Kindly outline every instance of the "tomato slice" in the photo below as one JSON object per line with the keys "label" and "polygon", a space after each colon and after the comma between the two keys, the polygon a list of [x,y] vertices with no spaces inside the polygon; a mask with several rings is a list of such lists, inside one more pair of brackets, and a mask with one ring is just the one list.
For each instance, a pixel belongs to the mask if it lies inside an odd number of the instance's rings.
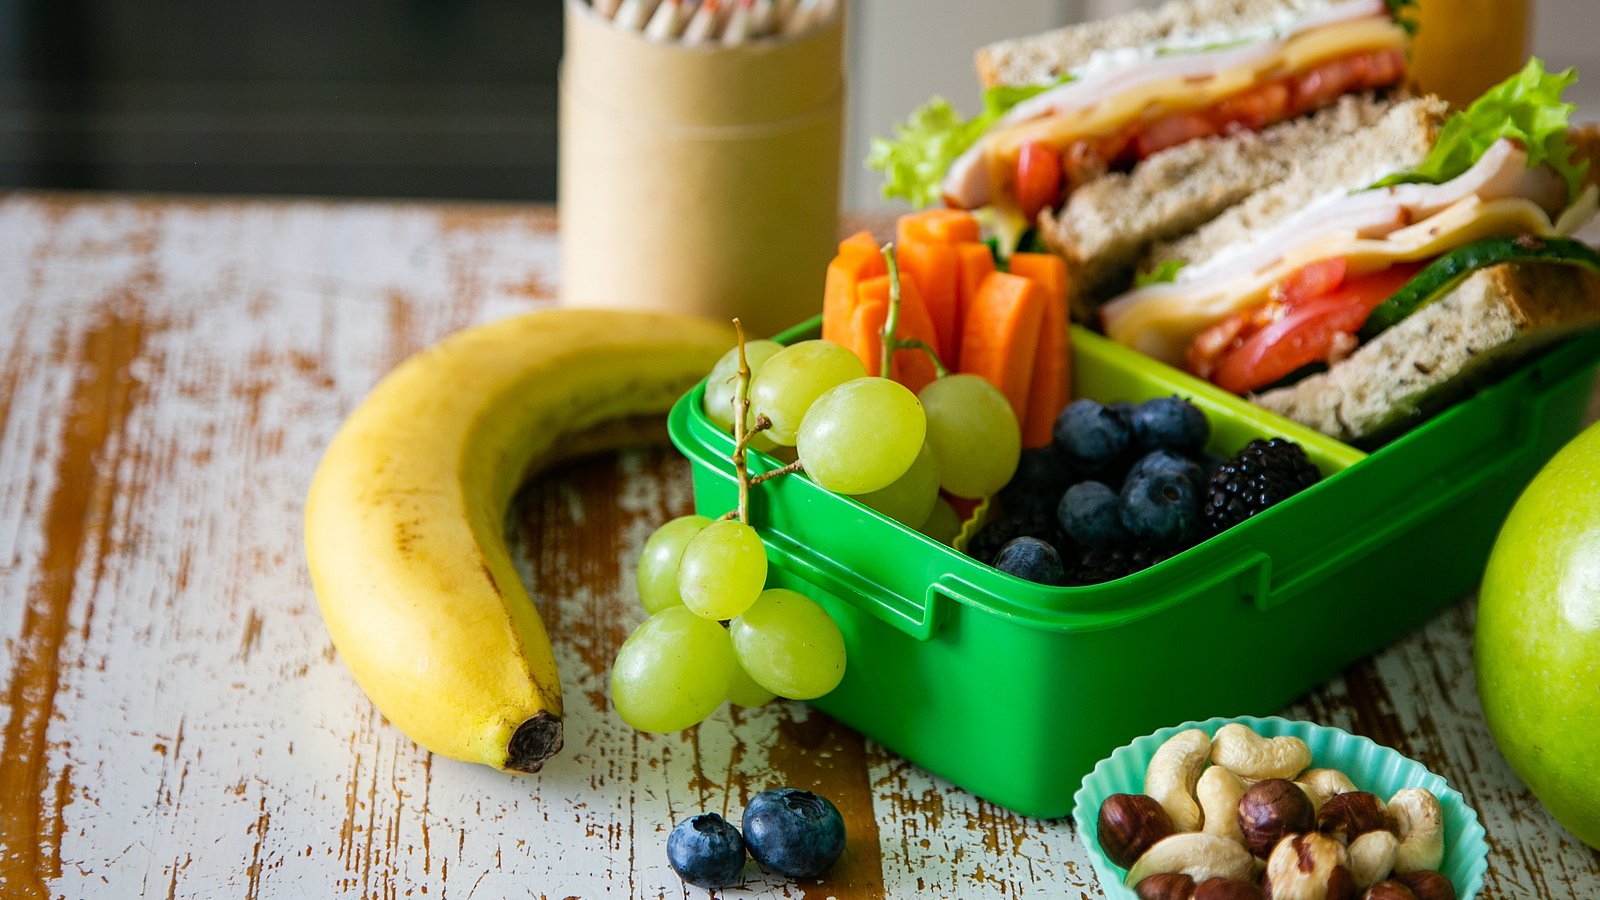
{"label": "tomato slice", "polygon": [[1196,113],[1175,113],[1159,119],[1144,128],[1133,140],[1133,144],[1140,159],[1146,158],[1164,149],[1196,139],[1214,136],[1219,133],[1217,127],[1206,116]]}
{"label": "tomato slice", "polygon": [[[1318,265],[1309,266],[1281,282],[1285,293],[1299,288],[1299,299],[1284,302],[1282,316],[1241,338],[1217,360],[1212,380],[1225,389],[1242,395],[1277,381],[1308,364],[1333,361],[1334,354],[1354,347],[1355,336],[1373,309],[1393,295],[1423,267],[1423,263],[1402,263],[1378,272],[1343,280],[1329,293],[1308,296],[1306,287],[1320,277],[1325,284],[1330,268],[1306,273]],[[1338,269],[1345,268],[1341,259]]]}
{"label": "tomato slice", "polygon": [[1270,125],[1287,118],[1291,97],[1289,85],[1284,80],[1276,80],[1218,102],[1212,111],[1211,118],[1221,132],[1240,127],[1253,131],[1260,131]]}
{"label": "tomato slice", "polygon": [[1297,270],[1273,286],[1270,291],[1272,299],[1288,305],[1294,305],[1331,294],[1344,283],[1348,267],[1346,258],[1335,257],[1310,263]]}
{"label": "tomato slice", "polygon": [[1020,148],[1017,164],[1016,181],[1016,193],[1018,204],[1023,214],[1031,223],[1042,209],[1055,206],[1060,199],[1063,170],[1061,153],[1047,144],[1029,141]]}

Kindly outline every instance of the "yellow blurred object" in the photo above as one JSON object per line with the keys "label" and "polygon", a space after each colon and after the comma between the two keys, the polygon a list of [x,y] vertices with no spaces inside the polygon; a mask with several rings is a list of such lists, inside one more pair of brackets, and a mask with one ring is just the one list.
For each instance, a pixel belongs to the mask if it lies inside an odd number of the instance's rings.
{"label": "yellow blurred object", "polygon": [[1457,107],[1465,107],[1485,90],[1517,71],[1526,62],[1532,0],[1419,0],[1413,15],[1419,26],[1413,43],[1412,78],[1421,90],[1440,95]]}

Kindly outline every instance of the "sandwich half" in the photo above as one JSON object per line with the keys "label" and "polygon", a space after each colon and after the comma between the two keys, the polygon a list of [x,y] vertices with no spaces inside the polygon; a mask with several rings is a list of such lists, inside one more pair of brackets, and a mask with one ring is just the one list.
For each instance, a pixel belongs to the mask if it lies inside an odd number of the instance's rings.
{"label": "sandwich half", "polygon": [[1098,314],[1108,336],[1338,438],[1361,444],[1381,440],[1495,365],[1573,331],[1600,324],[1600,255],[1569,236],[1595,217],[1600,137],[1567,128],[1573,107],[1560,99],[1573,73],[1550,74],[1538,60],[1453,117],[1435,97],[1399,102],[1368,129],[1343,139],[1187,236],[1156,246],[1143,264],[1151,279],[1103,305]]}
{"label": "sandwich half", "polygon": [[1345,94],[1393,88],[1405,79],[1408,29],[1394,18],[1400,0],[1174,0],[1160,7],[991,45],[977,52],[977,66],[987,90],[984,114],[966,121],[937,99],[913,115],[893,141],[876,141],[868,163],[887,172],[886,196],[903,196],[920,206],[939,201],[963,209],[992,208],[999,217],[1031,223],[1042,210],[1056,208],[1074,189],[1112,171],[1126,171],[1162,151],[1201,138],[1255,131],[1334,105]]}

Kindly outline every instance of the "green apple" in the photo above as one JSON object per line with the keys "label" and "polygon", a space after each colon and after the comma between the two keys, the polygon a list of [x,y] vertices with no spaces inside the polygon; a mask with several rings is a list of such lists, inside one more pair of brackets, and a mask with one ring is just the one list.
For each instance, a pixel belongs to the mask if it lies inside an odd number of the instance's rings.
{"label": "green apple", "polygon": [[1545,466],[1519,499],[1502,528],[1489,561],[1480,595],[1475,646],[1478,691],[1490,729],[1507,761],[1556,819],[1588,845],[1600,848],[1600,766],[1596,765],[1595,741],[1600,735],[1600,424],[1579,435]]}

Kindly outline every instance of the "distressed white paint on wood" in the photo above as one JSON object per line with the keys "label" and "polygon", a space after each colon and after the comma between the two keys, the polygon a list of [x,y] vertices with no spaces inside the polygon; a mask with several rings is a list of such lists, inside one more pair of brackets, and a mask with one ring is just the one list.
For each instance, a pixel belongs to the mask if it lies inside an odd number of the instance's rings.
{"label": "distressed white paint on wood", "polygon": [[[1097,896],[1096,881],[1069,823],[1021,819],[976,799],[796,704],[727,712],[683,736],[637,736],[605,708],[605,662],[641,614],[632,599],[631,563],[653,525],[690,507],[686,464],[662,449],[567,466],[529,488],[516,523],[524,574],[550,623],[567,694],[567,747],[539,777],[514,777],[429,756],[381,721],[335,657],[317,613],[299,549],[301,497],[323,445],[372,383],[402,357],[457,328],[550,303],[557,274],[555,222],[549,210],[369,204],[135,201],[14,195],[0,198],[0,613],[5,652],[4,755],[0,760],[0,895],[8,897],[324,897],[691,896],[664,863],[664,837],[673,819],[706,808],[736,815],[752,792],[784,782],[823,789],[853,822],[848,856],[825,884],[793,885],[755,875],[744,896]],[[1600,896],[1600,857],[1558,830],[1511,775],[1482,728],[1471,683],[1470,604],[1463,604],[1289,710],[1391,742],[1455,780],[1483,814],[1493,839],[1490,896]]]}

